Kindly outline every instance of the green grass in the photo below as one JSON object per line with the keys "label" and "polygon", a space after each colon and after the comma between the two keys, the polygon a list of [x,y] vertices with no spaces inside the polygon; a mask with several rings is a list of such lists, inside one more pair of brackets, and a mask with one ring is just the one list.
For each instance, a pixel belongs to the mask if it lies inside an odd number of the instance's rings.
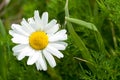
{"label": "green grass", "polygon": [[[4,6],[0,11],[0,80],[79,80],[83,79],[88,80],[119,80],[120,76],[120,63],[119,65],[120,59],[120,4],[119,6],[120,2],[119,0],[85,0],[87,1],[81,0],[69,0],[68,2],[64,0],[28,0],[30,1],[24,0],[12,0],[9,4]],[[20,61],[17,60],[15,56],[13,56],[12,47],[16,44],[13,44],[11,40],[11,36],[7,33],[11,28],[11,24],[16,23],[20,23],[23,17],[24,18],[26,19],[33,16],[34,12],[34,10],[39,10],[40,14],[42,14],[46,10],[49,14],[49,22],[52,18],[56,19],[61,26],[61,28],[67,29],[68,39],[67,41],[68,45],[65,51],[62,51],[63,55],[64,53],[64,58],[60,59],[55,58],[57,65],[54,69],[49,66],[47,71],[37,71],[35,65],[29,66],[26,63],[28,58],[27,57]]]}

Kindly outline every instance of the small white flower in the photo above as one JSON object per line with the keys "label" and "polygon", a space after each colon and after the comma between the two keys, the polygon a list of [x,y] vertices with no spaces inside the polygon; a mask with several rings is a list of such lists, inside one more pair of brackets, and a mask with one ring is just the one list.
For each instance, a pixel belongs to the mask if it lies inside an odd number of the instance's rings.
{"label": "small white flower", "polygon": [[14,56],[16,56],[18,60],[22,60],[25,56],[28,56],[28,59],[27,64],[30,65],[36,64],[37,70],[47,70],[47,66],[46,61],[48,61],[48,62],[51,67],[55,67],[56,65],[56,64],[55,60],[53,56],[56,56],[58,58],[63,58],[63,54],[58,50],[65,50],[65,49],[67,45],[68,44],[63,41],[67,39],[66,29],[59,30],[59,25],[55,19],[51,20],[48,24],[48,13],[46,12],[44,12],[40,19],[39,12],[37,11],[34,12],[34,16],[33,18],[29,18],[27,22],[25,19],[22,20],[21,25],[16,24],[12,24],[11,28],[13,29],[9,31],[9,33],[13,38],[12,37],[12,42],[18,44],[12,49],[14,53]]}

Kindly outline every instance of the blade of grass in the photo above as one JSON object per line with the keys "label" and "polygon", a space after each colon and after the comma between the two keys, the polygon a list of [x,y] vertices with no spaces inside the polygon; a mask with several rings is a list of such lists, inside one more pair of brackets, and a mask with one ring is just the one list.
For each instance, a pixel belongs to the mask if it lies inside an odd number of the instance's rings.
{"label": "blade of grass", "polygon": [[88,63],[94,66],[94,64],[88,61],[81,58],[75,57],[74,58],[76,59],[83,62]]}
{"label": "blade of grass", "polygon": [[110,21],[111,29],[112,35],[114,46],[114,47],[116,50],[118,46],[117,43],[116,36],[115,35],[115,31],[112,21]]}
{"label": "blade of grass", "polygon": [[87,22],[85,22],[85,21],[73,18],[65,17],[66,20],[70,22],[72,22],[85,27],[92,30],[97,31],[98,31],[94,24]]}
{"label": "blade of grass", "polygon": [[95,25],[89,22],[85,22],[85,21],[73,18],[65,17],[66,20],[70,22],[74,23],[87,28],[94,31],[94,34],[99,48],[99,51],[103,53],[104,54],[105,52],[108,56],[109,58],[110,56],[106,50],[105,49],[105,48],[101,34],[100,34]]}
{"label": "blade of grass", "polygon": [[5,28],[4,27],[1,20],[0,21],[0,40],[1,38],[0,43],[0,53],[1,51],[0,56],[0,73],[1,77],[3,80],[7,80],[7,75],[6,62],[6,50],[5,52],[6,49],[5,44],[4,44],[6,40],[5,41],[6,35]]}
{"label": "blade of grass", "polygon": [[0,30],[1,36],[5,38],[6,34],[6,32],[1,20],[0,21]]}
{"label": "blade of grass", "polygon": [[[83,41],[81,39],[76,33],[74,30],[74,29],[71,23],[69,22],[67,22],[67,28],[70,34],[73,39],[75,44],[78,48],[81,52],[82,50],[82,57],[88,61],[90,61],[92,64],[93,61],[91,56]],[[66,18],[67,17],[69,17],[68,4],[68,0],[66,0],[65,11]],[[94,74],[95,71],[95,67],[92,65],[88,63],[86,63],[87,65]]]}

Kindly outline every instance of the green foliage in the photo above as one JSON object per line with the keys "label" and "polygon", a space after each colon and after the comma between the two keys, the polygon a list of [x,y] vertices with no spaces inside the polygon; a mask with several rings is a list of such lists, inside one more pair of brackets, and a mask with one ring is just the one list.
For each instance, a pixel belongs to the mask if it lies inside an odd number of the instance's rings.
{"label": "green foliage", "polygon": [[[0,43],[0,52],[1,50],[0,57],[0,65],[1,63],[0,70],[0,76],[1,74],[0,79],[7,80],[6,78],[7,76],[6,75],[7,71],[6,64],[6,48],[5,50],[6,46],[4,46],[4,44],[6,40],[5,38],[6,36],[5,28],[4,27],[1,20],[0,21],[0,40],[1,38]],[[5,41],[4,42],[4,40],[5,40]]]}
{"label": "green foliage", "polygon": [[[120,63],[119,65],[120,59],[120,22],[119,24],[120,18],[120,1],[118,0],[85,0],[87,1],[81,0],[70,0],[68,1],[68,5],[65,6],[66,2],[65,0],[28,0],[30,1],[24,0],[12,0],[9,4],[4,6],[0,11],[0,20],[1,18],[0,25],[0,80],[79,80],[83,79],[88,80],[119,80],[120,76]],[[54,69],[48,66],[48,70],[46,71],[37,71],[35,65],[29,66],[26,63],[26,62],[28,58],[27,57],[22,60],[23,61],[18,61],[15,56],[13,56],[12,48],[15,44],[14,45],[11,41],[11,36],[8,34],[11,24],[16,23],[20,23],[20,22],[22,18],[26,18],[26,19],[33,16],[34,14],[34,10],[39,10],[40,14],[41,15],[44,11],[48,11],[49,15],[49,20],[53,19],[53,18],[57,19],[59,24],[61,24],[61,28],[65,28],[69,31],[67,32],[68,36],[68,41],[67,39],[68,46],[66,50],[61,52],[63,53],[65,57],[64,58],[59,60],[55,58],[57,65]]]}
{"label": "green foliage", "polygon": [[120,1],[118,0],[105,0],[104,5],[105,3],[106,8],[109,10],[111,19],[113,21],[116,23],[118,23],[120,19],[120,15],[119,17],[120,13],[119,9],[120,11],[120,5],[119,7]]}

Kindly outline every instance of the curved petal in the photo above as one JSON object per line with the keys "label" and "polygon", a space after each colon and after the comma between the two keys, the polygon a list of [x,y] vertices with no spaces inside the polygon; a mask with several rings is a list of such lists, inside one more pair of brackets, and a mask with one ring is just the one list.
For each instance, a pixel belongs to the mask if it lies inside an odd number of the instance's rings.
{"label": "curved petal", "polygon": [[36,64],[35,62],[37,70],[42,70],[42,68],[39,62],[40,61],[36,61]]}
{"label": "curved petal", "polygon": [[[33,18],[29,18],[28,21],[31,27],[36,31],[40,29],[40,28],[38,24],[39,23],[40,24],[38,20],[36,20],[36,23]],[[39,13],[38,12],[38,14],[39,14]]]}
{"label": "curved petal", "polygon": [[47,69],[46,61],[45,60],[41,52],[39,52],[39,57],[38,61],[44,71],[48,70]]}
{"label": "curved petal", "polygon": [[13,30],[10,30],[9,33],[9,34],[13,35],[10,33],[13,33],[10,31],[14,31],[13,32],[16,33],[26,36],[28,36],[30,35],[26,32],[20,27],[23,27],[17,24],[12,24],[12,26],[11,26]]}
{"label": "curved petal", "polygon": [[19,44],[21,45],[17,45],[14,47],[12,49],[13,52],[20,52],[26,47],[28,46],[25,44]]}
{"label": "curved petal", "polygon": [[28,18],[28,23],[31,24],[35,23],[34,18],[33,20],[33,16],[32,18]]}
{"label": "curved petal", "polygon": [[28,24],[28,22],[23,18],[22,22],[21,23],[22,27],[21,27],[24,31],[29,33],[30,34],[35,31],[31,26],[32,25]]}
{"label": "curved petal", "polygon": [[51,67],[55,67],[56,65],[56,63],[53,57],[50,53],[45,50],[44,49],[43,53],[46,59],[50,65]]}
{"label": "curved petal", "polygon": [[48,22],[48,12],[44,12],[42,15],[42,19],[43,25],[44,27]]}
{"label": "curved petal", "polygon": [[65,49],[67,45],[67,43],[63,42],[64,43],[60,42],[55,42],[53,43],[49,43],[49,45],[59,50],[65,50]]}
{"label": "curved petal", "polygon": [[52,54],[53,55],[59,58],[63,58],[64,56],[62,53],[55,48],[49,45],[48,45],[46,49],[46,50]]}
{"label": "curved petal", "polygon": [[61,30],[56,33],[52,36],[47,35],[49,36],[49,41],[52,42],[64,40],[68,39],[67,38],[66,30],[64,29],[65,30]]}
{"label": "curved petal", "polygon": [[34,13],[35,24],[30,24],[33,25],[36,30],[43,30],[43,23],[40,18],[38,10],[37,9]]}
{"label": "curved petal", "polygon": [[12,41],[15,43],[22,44],[28,44],[29,42],[28,37],[23,36],[18,34],[14,34],[13,39],[12,37]]}
{"label": "curved petal", "polygon": [[56,25],[57,21],[54,19],[52,20],[45,26],[45,30],[49,29],[55,25]]}
{"label": "curved petal", "polygon": [[50,28],[45,31],[47,34],[53,34],[59,30],[59,24],[58,24],[54,25],[54,26]]}
{"label": "curved petal", "polygon": [[26,55],[23,53],[19,53],[19,55],[17,55],[17,59],[20,60],[22,60]]}
{"label": "curved petal", "polygon": [[39,11],[37,10],[35,11],[34,12],[34,16],[35,22],[41,22],[40,16],[39,15]]}
{"label": "curved petal", "polygon": [[38,59],[39,58],[39,54],[35,52],[34,53],[34,54],[28,58],[27,64],[30,65],[34,64]]}

